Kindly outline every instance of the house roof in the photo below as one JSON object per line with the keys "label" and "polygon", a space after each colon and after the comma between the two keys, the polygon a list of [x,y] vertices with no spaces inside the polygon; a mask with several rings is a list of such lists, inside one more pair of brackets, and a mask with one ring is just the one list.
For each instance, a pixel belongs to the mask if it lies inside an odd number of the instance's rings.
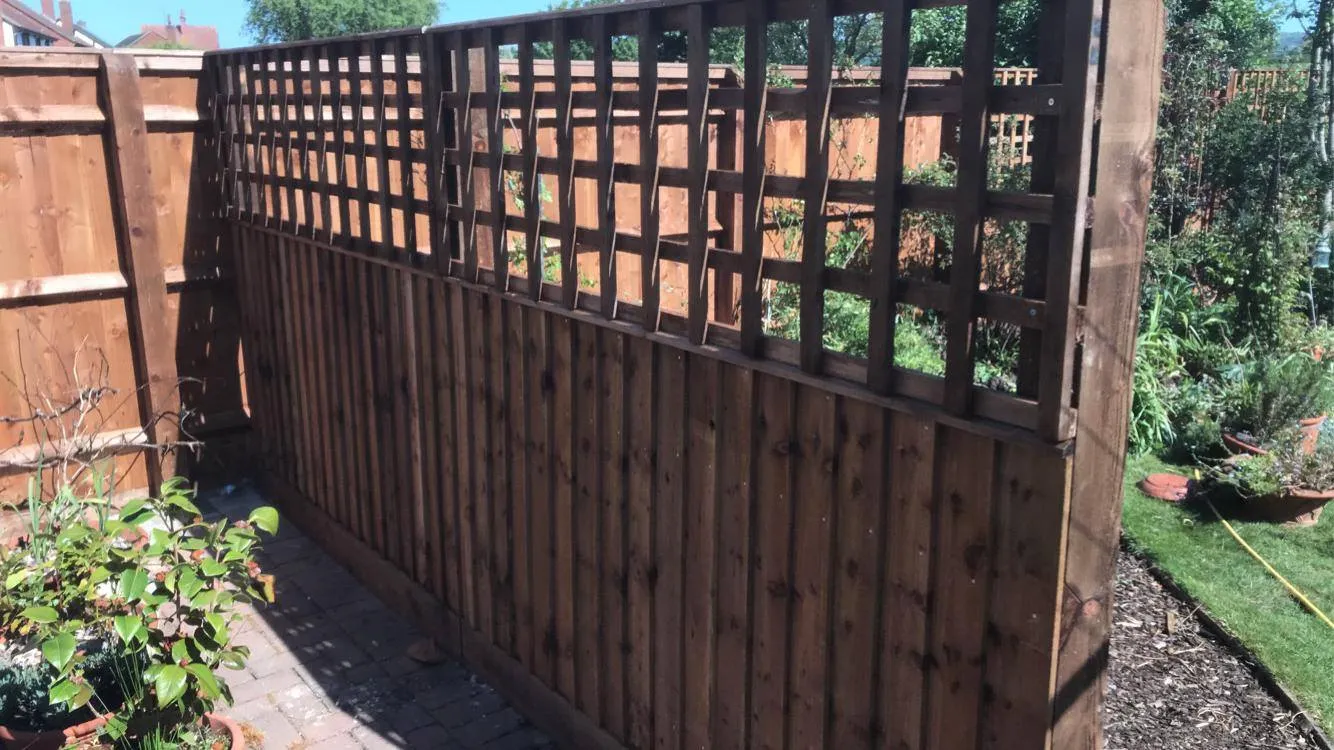
{"label": "house roof", "polygon": [[47,18],[18,0],[0,0],[0,16],[14,25],[34,31],[38,31],[55,39],[64,41],[72,45],[79,45],[78,41],[69,33],[64,30],[55,20]]}
{"label": "house roof", "polygon": [[219,49],[220,45],[217,29],[211,26],[150,24],[142,26],[139,33],[128,36],[116,46],[121,47],[148,47],[165,43],[175,43],[187,48],[207,51]]}

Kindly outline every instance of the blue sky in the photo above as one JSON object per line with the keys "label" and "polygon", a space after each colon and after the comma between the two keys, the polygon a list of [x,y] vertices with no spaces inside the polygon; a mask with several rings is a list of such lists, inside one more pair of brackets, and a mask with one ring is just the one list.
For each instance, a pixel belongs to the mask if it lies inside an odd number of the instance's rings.
{"label": "blue sky", "polygon": [[[245,0],[119,0],[71,0],[75,19],[86,22],[91,32],[113,43],[139,30],[140,24],[163,23],[168,16],[175,18],[183,9],[189,24],[217,26],[223,46],[238,46],[252,42],[242,28],[247,7]],[[549,6],[553,0],[449,0],[438,16],[441,23],[471,20],[539,11]],[[40,0],[22,0],[34,8],[40,8]]]}

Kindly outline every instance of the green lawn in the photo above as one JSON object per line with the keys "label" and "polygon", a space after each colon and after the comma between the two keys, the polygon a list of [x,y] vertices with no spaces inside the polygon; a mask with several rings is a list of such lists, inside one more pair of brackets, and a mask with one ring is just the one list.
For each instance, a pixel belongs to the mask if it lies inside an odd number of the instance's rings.
{"label": "green lawn", "polygon": [[[1334,730],[1334,631],[1306,610],[1235,541],[1202,503],[1198,509],[1181,508],[1144,496],[1134,484],[1150,471],[1185,471],[1151,458],[1131,458],[1127,465],[1124,528],[1132,544],[1166,571],[1255,653],[1318,720],[1327,732]],[[1334,505],[1314,528],[1288,529],[1275,525],[1231,521],[1242,537],[1323,611],[1334,618]]]}

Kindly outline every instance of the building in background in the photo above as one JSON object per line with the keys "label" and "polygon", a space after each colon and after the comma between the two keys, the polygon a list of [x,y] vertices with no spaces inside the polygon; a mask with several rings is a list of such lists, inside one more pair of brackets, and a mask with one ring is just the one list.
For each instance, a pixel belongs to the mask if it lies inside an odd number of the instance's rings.
{"label": "building in background", "polygon": [[19,0],[0,0],[0,47],[34,46],[106,48],[110,45],[87,30],[83,23],[74,21],[70,0],[59,0],[59,16],[56,12],[55,0],[42,0],[40,13]]}
{"label": "building in background", "polygon": [[142,26],[140,32],[125,38],[116,46],[121,47],[215,50],[219,48],[219,36],[216,27],[187,25],[184,9],[179,14],[179,23],[173,23],[169,16],[165,24],[147,24]]}

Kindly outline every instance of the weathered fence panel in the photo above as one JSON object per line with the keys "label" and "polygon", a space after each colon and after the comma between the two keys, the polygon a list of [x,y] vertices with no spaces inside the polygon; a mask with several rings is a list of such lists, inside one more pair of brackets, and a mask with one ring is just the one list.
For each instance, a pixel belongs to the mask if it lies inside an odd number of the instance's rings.
{"label": "weathered fence panel", "polygon": [[[175,470],[175,460],[162,469],[155,453],[143,460],[143,444],[172,440],[179,418],[187,436],[205,437],[212,430],[245,424],[238,368],[238,328],[231,286],[231,249],[220,244],[213,128],[198,93],[201,54],[6,50],[0,53],[0,223],[6,234],[0,253],[0,402],[0,475],[0,501],[24,498],[30,465],[40,446],[47,456],[64,441],[127,454],[115,463],[115,478],[122,489],[143,488]],[[41,430],[31,418],[34,409],[51,409],[102,387],[113,389],[76,427],[75,410]]]}
{"label": "weathered fence panel", "polygon": [[[1153,136],[1162,15],[1156,0],[1044,3],[1042,66],[1028,84],[997,83],[991,63],[996,4],[968,4],[969,59],[959,85],[915,85],[905,63],[911,5],[740,0],[680,0],[216,53],[207,57],[225,166],[220,187],[235,241],[254,415],[268,474],[288,513],[443,644],[496,683],[533,719],[570,747],[767,747],[1060,748],[1097,746],[1136,303]],[[884,10],[887,71],[875,86],[847,84],[818,63],[798,86],[766,87],[763,35],[769,21],[808,20],[812,61],[827,60],[834,15]],[[955,186],[902,184],[907,114],[957,116],[961,133]],[[982,321],[1003,321],[1028,331],[1023,396],[974,383],[973,335]],[[939,211],[954,225],[951,267],[942,281],[904,275],[900,212]],[[930,310],[947,322],[949,358],[943,378],[908,369],[895,359],[894,326],[899,306]],[[1035,160],[1033,184],[1022,193],[989,188],[988,159],[997,114],[1036,118],[1020,135]],[[995,220],[1031,224],[1022,290],[987,289],[980,273]],[[854,205],[890,230],[874,234],[867,267],[830,264],[824,250],[831,205]],[[836,177],[827,163],[834,121],[879,115],[878,170]],[[825,301],[831,291],[870,300],[868,358],[825,349]],[[745,26],[747,72],[738,88],[704,64],[710,28]],[[802,241],[792,257],[766,255],[764,206],[775,200],[792,205]],[[766,285],[792,288],[801,336],[790,340],[766,325]],[[661,35],[681,32],[688,48],[682,80],[656,62]],[[641,58],[632,75],[609,60],[612,35],[638,36]],[[782,146],[764,123],[772,116],[803,121],[802,143]],[[590,87],[569,58],[573,39],[594,49]],[[685,274],[684,308],[672,309],[664,291],[671,273]],[[776,173],[770,149],[803,153],[792,174]],[[548,42],[555,60],[540,69],[531,45]],[[736,232],[713,231],[729,203]],[[709,296],[730,288],[741,298],[738,309]],[[680,228],[666,224],[668,205],[681,205]]]}

